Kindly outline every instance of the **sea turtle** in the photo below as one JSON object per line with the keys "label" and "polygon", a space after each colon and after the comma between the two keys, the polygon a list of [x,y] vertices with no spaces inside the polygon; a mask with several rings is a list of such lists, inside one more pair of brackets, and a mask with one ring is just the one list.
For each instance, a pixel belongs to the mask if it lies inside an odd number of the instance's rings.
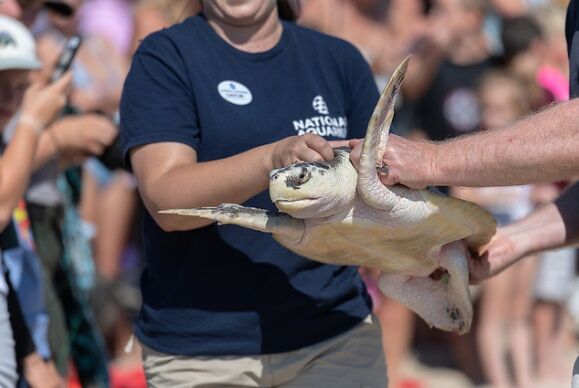
{"label": "sea turtle", "polygon": [[472,319],[472,306],[469,294],[465,244],[472,249],[477,249],[490,240],[497,227],[492,216],[477,205],[445,196],[433,190],[416,190],[402,186],[386,187],[380,182],[377,169],[383,168],[381,162],[394,112],[394,103],[409,62],[407,57],[396,70],[384,90],[369,122],[357,172],[349,158],[349,149],[335,149],[333,159],[325,162],[297,162],[289,166],[271,171],[269,189],[271,199],[280,211],[275,213],[233,204],[191,209],[174,209],[161,212],[213,219],[222,224],[234,224],[272,234],[279,243],[298,254],[320,262],[344,265],[358,265],[380,270],[378,286],[385,295],[401,302],[417,313],[431,326],[463,334],[469,330]]}

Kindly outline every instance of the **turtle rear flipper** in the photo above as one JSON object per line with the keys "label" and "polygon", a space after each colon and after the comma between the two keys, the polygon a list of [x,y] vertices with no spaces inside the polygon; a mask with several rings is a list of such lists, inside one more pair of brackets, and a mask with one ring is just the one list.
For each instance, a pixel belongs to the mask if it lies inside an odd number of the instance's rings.
{"label": "turtle rear flipper", "polygon": [[199,217],[214,220],[221,224],[233,224],[259,231],[283,236],[289,240],[300,240],[304,233],[305,229],[303,220],[296,219],[284,213],[272,212],[262,209],[247,207],[235,204],[222,204],[215,207],[206,207],[186,209],[171,209],[158,212],[162,214],[173,214]]}
{"label": "turtle rear flipper", "polygon": [[378,286],[385,295],[407,306],[426,321],[431,326],[443,330],[457,332],[461,334],[467,333],[471,326],[473,313],[468,286],[468,270],[463,242],[459,241],[445,245],[441,250],[440,266],[449,273],[438,280],[427,277],[418,277],[386,274],[382,274],[379,279]]}

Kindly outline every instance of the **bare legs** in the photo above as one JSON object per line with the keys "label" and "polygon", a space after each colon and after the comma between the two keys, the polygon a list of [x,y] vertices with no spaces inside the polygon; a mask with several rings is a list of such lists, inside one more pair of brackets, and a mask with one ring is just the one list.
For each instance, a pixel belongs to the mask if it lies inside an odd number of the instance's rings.
{"label": "bare legs", "polygon": [[120,259],[128,241],[130,232],[132,227],[137,206],[137,196],[135,188],[126,180],[130,179],[122,172],[116,173],[110,185],[102,191],[98,207],[97,222],[99,226],[98,232],[96,238],[96,260],[102,277],[106,279],[115,279],[119,277],[121,271],[120,264]]}
{"label": "bare legs", "polygon": [[392,387],[396,387],[401,378],[401,367],[403,363],[408,356],[412,340],[414,327],[414,314],[405,306],[389,298],[384,298],[383,302],[379,307],[376,312],[382,328],[383,345],[388,365],[388,369],[389,381]]}
{"label": "bare legs", "polygon": [[94,243],[95,251],[95,265],[99,276],[107,280],[116,280],[120,274],[120,261],[122,253],[126,245],[133,222],[137,204],[137,196],[136,191],[127,174],[123,172],[114,172],[110,182],[104,187],[99,187],[92,175],[88,173],[84,174],[84,185],[82,211],[84,219],[94,223],[97,227],[97,232]]}
{"label": "bare legs", "polygon": [[[480,324],[477,336],[483,368],[487,377],[494,388],[521,387],[532,387],[532,376],[531,367],[532,357],[530,331],[530,318],[532,303],[532,293],[536,264],[536,260],[529,258],[525,258],[511,268],[484,283],[480,311]],[[513,364],[515,385],[511,384],[505,356],[508,348]]]}
{"label": "bare legs", "polygon": [[534,322],[536,342],[537,364],[538,375],[541,380],[549,381],[553,381],[557,380],[563,382],[568,380],[567,371],[568,367],[565,363],[565,338],[568,331],[567,319],[565,309],[561,304],[554,302],[548,302],[540,301],[535,305],[534,318]]}

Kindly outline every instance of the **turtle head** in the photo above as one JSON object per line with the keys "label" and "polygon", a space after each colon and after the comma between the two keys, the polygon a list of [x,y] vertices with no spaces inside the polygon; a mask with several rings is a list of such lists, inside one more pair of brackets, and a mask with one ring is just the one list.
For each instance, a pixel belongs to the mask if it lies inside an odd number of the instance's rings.
{"label": "turtle head", "polygon": [[349,159],[349,152],[343,149],[335,149],[333,160],[321,162],[298,162],[283,168],[271,171],[269,189],[271,199],[280,211],[297,218],[315,218],[331,216],[340,212],[350,205],[355,196],[357,174]]}

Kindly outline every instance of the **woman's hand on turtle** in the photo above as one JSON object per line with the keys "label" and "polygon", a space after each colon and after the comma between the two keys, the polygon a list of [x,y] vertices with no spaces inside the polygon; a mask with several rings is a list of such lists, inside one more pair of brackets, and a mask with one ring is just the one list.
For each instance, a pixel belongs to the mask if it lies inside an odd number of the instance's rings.
{"label": "woman's hand on turtle", "polygon": [[332,147],[328,141],[318,135],[308,134],[297,136],[292,136],[271,144],[270,163],[270,170],[287,166],[298,161],[310,162],[331,160],[334,156]]}

